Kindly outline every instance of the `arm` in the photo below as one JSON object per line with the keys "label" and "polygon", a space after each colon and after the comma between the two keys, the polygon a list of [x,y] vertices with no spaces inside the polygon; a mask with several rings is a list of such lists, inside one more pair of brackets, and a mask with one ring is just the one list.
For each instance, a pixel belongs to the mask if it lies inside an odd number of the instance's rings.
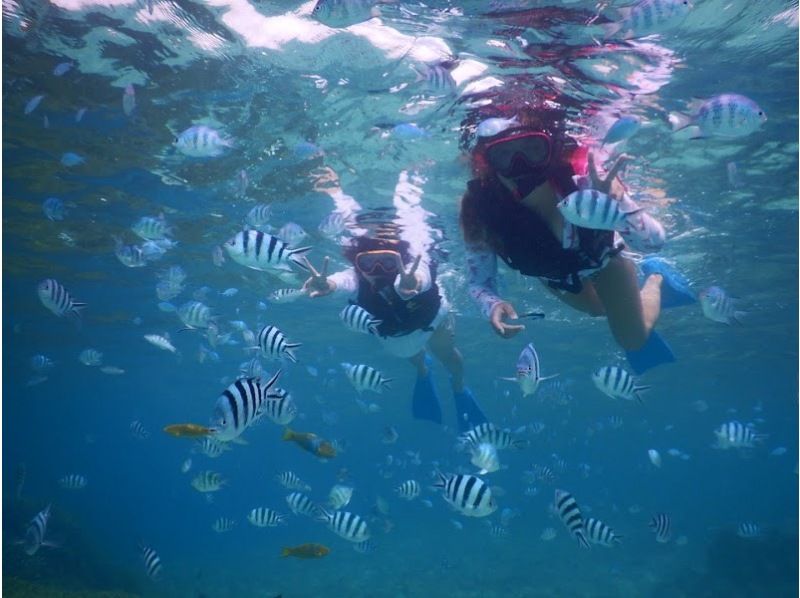
{"label": "arm", "polygon": [[489,320],[492,311],[495,306],[503,301],[499,296],[497,290],[497,255],[487,247],[469,246],[466,251],[467,273],[468,293],[477,304],[483,316]]}
{"label": "arm", "polygon": [[417,173],[411,174],[404,170],[399,175],[393,198],[393,204],[397,211],[396,221],[403,233],[403,238],[409,243],[411,256],[416,258],[414,264],[407,273],[398,275],[394,282],[394,289],[402,299],[407,300],[431,288],[432,282],[429,251],[434,242],[434,236],[441,237],[441,231],[432,229],[428,224],[427,220],[431,213],[422,208],[421,201],[423,192],[422,187],[426,181],[425,177]]}

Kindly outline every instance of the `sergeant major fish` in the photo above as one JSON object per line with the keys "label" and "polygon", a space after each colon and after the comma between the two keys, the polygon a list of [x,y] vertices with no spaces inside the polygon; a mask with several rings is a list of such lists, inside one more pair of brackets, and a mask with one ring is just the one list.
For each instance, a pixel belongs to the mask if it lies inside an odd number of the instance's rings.
{"label": "sergeant major fish", "polygon": [[669,516],[664,513],[659,513],[654,515],[649,523],[649,527],[655,534],[657,543],[668,543],[671,537],[671,524]]}
{"label": "sergeant major fish", "polygon": [[516,364],[517,378],[500,378],[504,380],[517,381],[523,393],[523,397],[531,396],[535,394],[541,382],[559,376],[557,374],[541,377],[539,359],[533,343],[529,343],[522,351],[519,356]]}
{"label": "sergeant major fish", "polygon": [[45,537],[50,514],[50,504],[45,509],[40,512],[32,519],[27,528],[24,540],[21,541],[24,550],[27,555],[34,556],[41,546],[51,547],[57,547],[56,543],[46,540]]}
{"label": "sergeant major fish", "polygon": [[608,547],[612,547],[615,544],[621,543],[621,536],[617,535],[613,529],[598,519],[589,517],[585,520],[585,530],[587,539],[592,543]]}
{"label": "sergeant major fish", "polygon": [[595,371],[592,375],[592,379],[596,387],[602,392],[613,399],[619,399],[631,401],[635,400],[642,404],[640,393],[651,388],[651,386],[645,385],[637,385],[636,380],[631,374],[621,367],[615,366],[605,366]]}
{"label": "sergeant major fish", "polygon": [[356,543],[364,542],[370,538],[371,534],[366,521],[360,516],[350,512],[344,511],[336,511],[331,513],[321,508],[318,519],[326,523],[331,530],[341,537],[349,541]]}
{"label": "sergeant major fish", "polygon": [[286,523],[286,516],[266,507],[257,507],[250,511],[247,517],[248,521],[253,525],[257,527],[276,527],[279,525]]}
{"label": "sergeant major fish", "polygon": [[46,279],[38,284],[37,291],[40,300],[45,307],[58,317],[62,317],[66,315],[77,317],[80,315],[80,310],[86,307],[87,303],[76,302],[64,287],[54,279]]}
{"label": "sergeant major fish", "polygon": [[590,548],[590,545],[585,535],[584,521],[576,500],[569,492],[558,489],[555,492],[555,510],[562,522],[571,534],[579,543],[583,548]]}
{"label": "sergeant major fish", "polygon": [[288,342],[283,332],[275,326],[269,325],[261,329],[257,338],[257,348],[260,349],[263,356],[274,360],[279,360],[284,356],[289,359],[292,363],[297,363],[297,358],[293,350],[301,346],[301,343],[292,343]]}
{"label": "sergeant major fish", "polygon": [[350,304],[343,309],[339,315],[341,321],[350,329],[356,332],[367,334],[378,334],[377,329],[383,322],[376,318],[365,309],[356,304]]}
{"label": "sergeant major fish", "polygon": [[212,419],[212,433],[215,438],[224,442],[230,441],[238,437],[261,416],[265,413],[264,408],[270,388],[276,383],[283,371],[279,370],[265,383],[253,378],[236,380],[227,388],[223,392],[217,400]]}
{"label": "sergeant major fish", "polygon": [[360,364],[340,363],[347,377],[356,390],[360,393],[367,390],[381,394],[384,388],[389,388],[392,379],[384,377],[381,372],[376,369],[364,364]]}
{"label": "sergeant major fish", "polygon": [[329,493],[328,499],[328,503],[333,510],[338,510],[348,505],[353,495],[353,488],[348,486],[337,484],[332,487]]}
{"label": "sergeant major fish", "polygon": [[437,472],[438,479],[433,486],[442,489],[444,500],[461,513],[470,517],[484,517],[492,514],[497,508],[490,487],[480,478],[474,475],[454,474],[444,474]]}
{"label": "sergeant major fish", "polygon": [[199,492],[204,493],[209,493],[219,491],[226,482],[219,473],[211,471],[202,471],[195,476],[191,482],[191,486]]}
{"label": "sergeant major fish", "polygon": [[713,321],[728,324],[736,323],[741,324],[742,320],[745,316],[747,312],[737,310],[735,304],[735,300],[730,298],[722,288],[716,286],[712,286],[704,290],[699,293],[699,300],[704,316]]}
{"label": "sergeant major fish", "polygon": [[217,157],[223,154],[225,150],[234,146],[232,140],[222,137],[218,131],[210,127],[203,125],[196,125],[188,128],[178,135],[174,140],[174,145],[178,151],[187,156],[199,158]]}
{"label": "sergeant major fish", "polygon": [[573,192],[558,202],[557,206],[564,219],[574,225],[595,230],[606,230],[613,231],[626,227],[628,217],[643,210],[631,201],[627,205],[602,192],[592,189],[582,189]]}
{"label": "sergeant major fish", "polygon": [[746,136],[758,130],[767,119],[766,115],[756,102],[749,98],[738,94],[719,94],[699,103],[690,104],[691,114],[671,113],[669,119],[675,132],[691,126],[697,127],[697,132],[691,138],[716,137],[732,138]]}
{"label": "sergeant major fish", "polygon": [[266,271],[272,270],[279,271],[291,271],[290,263],[294,263],[304,269],[308,269],[300,256],[311,249],[311,247],[290,248],[288,244],[277,237],[257,230],[246,230],[238,233],[224,244],[224,248],[232,259],[239,264],[251,269]]}

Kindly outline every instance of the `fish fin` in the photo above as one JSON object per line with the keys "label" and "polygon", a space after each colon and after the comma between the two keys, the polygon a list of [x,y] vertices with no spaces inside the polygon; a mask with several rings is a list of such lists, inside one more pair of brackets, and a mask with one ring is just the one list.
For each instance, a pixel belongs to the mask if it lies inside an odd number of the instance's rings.
{"label": "fish fin", "polygon": [[579,530],[576,534],[579,543],[583,548],[590,549],[591,547],[590,543],[589,543],[584,534],[584,533]]}
{"label": "fish fin", "polygon": [[280,369],[276,371],[276,372],[267,382],[266,384],[262,386],[263,390],[266,391],[270,389],[277,381],[282,373],[282,369]]}
{"label": "fish fin", "polygon": [[512,440],[512,445],[515,448],[520,450],[526,448],[530,445],[530,441],[523,439],[518,439],[513,441]]}
{"label": "fish fin", "polygon": [[555,378],[560,376],[561,375],[557,373],[557,374],[550,375],[542,377],[539,378],[538,382],[540,382]]}
{"label": "fish fin", "polygon": [[387,389],[391,389],[391,382],[394,380],[390,378],[387,378],[382,381],[381,386]]}
{"label": "fish fin", "polygon": [[734,311],[731,317],[731,324],[742,325],[746,322],[743,321],[748,317],[748,312],[738,310]]}
{"label": "fish fin", "polygon": [[298,363],[298,360],[291,348],[286,348],[284,352],[284,355],[293,363]]}
{"label": "fish fin", "polygon": [[318,521],[329,522],[332,516],[330,512],[323,507],[316,504],[317,515],[313,517]]}
{"label": "fish fin", "polygon": [[671,112],[668,116],[668,121],[672,128],[672,132],[676,132],[686,128],[692,125],[692,117],[686,114],[678,112]]}
{"label": "fish fin", "polygon": [[512,382],[516,382],[518,381],[516,377],[497,377],[498,380],[500,380]]}
{"label": "fish fin", "polygon": [[282,548],[280,557],[283,558],[290,556],[291,552],[289,548]]}

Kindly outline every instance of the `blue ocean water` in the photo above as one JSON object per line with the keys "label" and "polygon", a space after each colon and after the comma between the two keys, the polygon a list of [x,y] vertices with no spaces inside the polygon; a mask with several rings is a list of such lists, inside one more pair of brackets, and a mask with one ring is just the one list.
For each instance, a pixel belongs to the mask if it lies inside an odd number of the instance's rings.
{"label": "blue ocean water", "polygon": [[[311,2],[8,1],[3,2],[3,588],[9,595],[276,596],[788,596],[797,595],[798,3],[697,0],[684,17],[647,27],[625,18],[627,2],[467,1],[396,2],[354,11],[346,27],[329,27]],[[623,151],[633,158],[623,177],[631,196],[666,228],[664,255],[688,277],[695,292],[722,286],[745,314],[740,325],[711,321],[697,304],[665,311],[657,325],[679,360],[644,373],[643,404],[609,399],[594,387],[590,373],[605,365],[627,365],[605,322],[571,310],[533,281],[501,267],[501,294],[522,311],[546,313],[511,341],[496,337],[466,292],[465,254],[458,223],[458,200],[465,190],[478,105],[500,88],[565,106],[573,133],[608,165]],[[267,233],[298,223],[316,268],[329,255],[331,273],[346,267],[341,244],[372,221],[396,222],[415,247],[424,246],[438,261],[437,282],[449,300],[468,385],[494,425],[511,430],[529,445],[500,451],[501,470],[485,475],[499,508],[487,518],[464,517],[443,500],[431,472],[476,473],[468,453],[457,451],[458,419],[444,367],[432,366],[446,421],[440,426],[411,418],[414,368],[385,351],[374,337],[349,331],[338,318],[346,296],[276,302],[269,296],[280,288],[299,288],[307,275],[295,265],[281,275],[244,268],[222,249],[259,203],[271,207]],[[282,368],[280,386],[290,391],[299,413],[289,427],[336,442],[338,456],[324,461],[281,439],[284,427],[262,418],[216,459],[201,453],[195,440],[166,435],[165,425],[188,422],[209,425],[217,398],[255,354],[238,321],[254,333],[274,324],[299,346],[297,363],[261,360],[266,373]],[[290,512],[276,474],[292,470],[311,486],[308,496],[323,505],[335,483],[354,489],[348,510],[369,522],[374,548],[363,555],[321,523]],[[756,101],[768,119],[748,136],[698,139],[670,130],[669,114],[691,112],[693,99],[737,93]],[[585,517],[598,517],[622,537],[619,546],[582,549],[551,510],[556,488],[572,493]],[[145,245],[130,229],[143,217],[164,218],[175,246],[153,248],[138,267],[127,267],[117,256],[119,245]],[[512,381],[519,352],[532,341],[545,375],[560,374],[526,399]],[[37,285],[54,278],[85,308],[79,317],[56,317],[37,297]],[[339,364],[369,364],[394,380],[381,394],[354,391]],[[766,436],[751,449],[715,450],[715,429],[737,420]],[[207,157],[190,156],[174,140],[198,124],[212,129],[225,141]],[[196,299],[211,307],[217,329],[188,330],[170,308]],[[21,543],[35,514],[52,505],[45,538],[57,543],[27,555]],[[629,140],[601,147],[596,143],[620,116],[636,115],[644,124]],[[248,523],[247,512],[263,505],[288,516],[286,526],[259,528]],[[320,559],[280,558],[282,547],[322,543],[331,553]],[[353,211],[342,232],[326,237],[317,227],[334,208]],[[190,483],[202,471],[217,471],[227,483],[216,493],[199,493]],[[173,297],[158,297],[157,286],[177,266],[186,276]],[[659,512],[670,517],[671,539],[659,544],[647,524]],[[163,567],[157,580],[148,577],[139,544],[155,549]],[[421,497],[403,501],[394,490],[409,478],[421,483]],[[85,487],[71,490],[59,482],[70,473],[84,477]],[[85,365],[79,357],[87,348],[102,352],[101,364]],[[151,334],[168,336],[175,353],[146,342]],[[237,522],[222,534],[211,528],[220,517]],[[740,537],[742,523],[757,524],[757,538]],[[552,469],[553,480],[534,475],[538,466]],[[335,176],[346,196],[328,194]],[[131,432],[135,421],[148,432],[144,439]],[[673,6],[666,0],[645,0],[640,5]],[[660,467],[647,458],[649,449],[659,451]]]}

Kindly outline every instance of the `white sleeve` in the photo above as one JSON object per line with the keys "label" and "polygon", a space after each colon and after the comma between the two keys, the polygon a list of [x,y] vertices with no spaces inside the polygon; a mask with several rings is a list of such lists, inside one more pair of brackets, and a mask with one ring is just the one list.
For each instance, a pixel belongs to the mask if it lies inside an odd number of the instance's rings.
{"label": "white sleeve", "polygon": [[468,246],[466,252],[468,291],[473,300],[477,303],[484,317],[488,319],[494,306],[503,301],[497,293],[497,256],[492,250],[482,247]]}
{"label": "white sleeve", "polygon": [[355,293],[358,289],[358,281],[357,276],[353,267],[331,274],[328,279],[336,284],[336,288],[333,293]]}

